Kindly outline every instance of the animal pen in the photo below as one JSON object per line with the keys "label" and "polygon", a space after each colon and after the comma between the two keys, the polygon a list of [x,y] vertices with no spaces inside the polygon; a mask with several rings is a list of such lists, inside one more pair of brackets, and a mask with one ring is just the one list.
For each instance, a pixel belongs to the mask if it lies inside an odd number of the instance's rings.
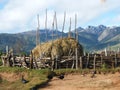
{"label": "animal pen", "polygon": [[78,59],[78,61],[77,65],[76,64],[76,58],[75,54],[67,56],[63,55],[65,56],[59,57],[57,54],[54,58],[50,57],[45,57],[35,58],[34,53],[33,55],[32,51],[29,57],[23,56],[14,56],[12,51],[9,51],[9,52],[5,54],[7,55],[2,55],[1,57],[3,65],[3,66],[14,67],[16,66],[21,67],[29,68],[34,69],[51,68],[56,69],[65,68],[69,68],[73,69],[77,67],[76,66],[80,69],[86,69],[84,68],[94,69],[94,70],[99,68],[99,69],[103,67],[103,65],[106,65],[106,68],[115,68],[120,67],[120,52],[110,51],[108,51],[107,57],[105,53],[106,52],[103,52],[99,54],[91,54],[87,53],[86,55],[79,55],[77,61]]}

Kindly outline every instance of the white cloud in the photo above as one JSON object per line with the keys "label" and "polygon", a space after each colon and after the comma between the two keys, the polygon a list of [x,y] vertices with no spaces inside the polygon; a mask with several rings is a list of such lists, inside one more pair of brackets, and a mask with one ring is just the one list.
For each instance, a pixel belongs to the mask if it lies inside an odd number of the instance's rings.
{"label": "white cloud", "polygon": [[74,17],[75,13],[77,13],[78,19],[78,24],[79,26],[86,23],[91,20],[104,13],[107,12],[112,9],[119,7],[120,0],[106,0],[106,2],[105,3],[101,2],[103,0],[7,0],[9,1],[5,4],[4,8],[0,9],[0,32],[20,32],[31,29],[36,29],[37,25],[37,15],[39,12],[40,18],[40,27],[43,28],[44,28],[45,18],[45,10],[47,7],[48,11],[48,28],[49,28],[53,27],[51,26],[52,24],[54,12],[55,11],[57,12],[58,26],[61,30],[63,19],[64,12],[65,10],[67,14],[66,19],[66,30],[69,26],[69,19],[71,16],[72,20],[72,28],[74,28]]}

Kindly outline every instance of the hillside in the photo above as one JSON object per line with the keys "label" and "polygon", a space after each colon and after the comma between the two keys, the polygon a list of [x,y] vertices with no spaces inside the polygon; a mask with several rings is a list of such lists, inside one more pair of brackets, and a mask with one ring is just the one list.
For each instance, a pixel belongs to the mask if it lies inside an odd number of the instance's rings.
{"label": "hillside", "polygon": [[[120,43],[120,27],[116,26],[112,27],[108,27],[103,25],[98,25],[100,26],[89,26],[86,28],[79,27],[77,28],[79,36],[78,38],[80,43],[81,44],[82,44],[85,49],[85,50],[89,51],[94,50],[104,49],[104,48],[109,46],[107,45],[114,47]],[[3,35],[1,32],[0,37],[0,50],[4,50],[5,52],[5,48],[8,44],[9,47],[13,48],[15,52],[30,52],[30,50],[31,50],[35,47],[36,43],[36,31],[34,30],[29,31],[20,33],[12,34],[8,34],[4,33]],[[46,30],[47,32],[47,39],[48,41],[52,39],[52,33],[54,34],[53,39],[60,38],[61,38],[61,32],[56,30],[53,31],[48,29],[49,30],[41,29],[43,30],[39,30],[39,32],[41,43],[46,42]],[[63,36],[66,37],[68,36],[68,33],[63,33]],[[72,32],[72,36],[74,37],[75,36],[74,29]]]}

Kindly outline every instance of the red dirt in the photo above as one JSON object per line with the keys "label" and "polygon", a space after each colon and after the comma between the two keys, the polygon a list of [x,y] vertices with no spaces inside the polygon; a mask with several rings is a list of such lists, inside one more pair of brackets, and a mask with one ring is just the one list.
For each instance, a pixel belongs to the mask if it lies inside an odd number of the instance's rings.
{"label": "red dirt", "polygon": [[113,74],[108,74],[104,75],[102,74],[98,74],[94,75],[97,77],[93,78],[89,77],[92,75],[89,74],[85,76],[81,76],[80,74],[73,75],[69,75],[65,76],[66,77],[62,80],[59,79],[55,77],[51,80],[51,83],[50,81],[47,87],[46,85],[46,87],[39,90],[120,90],[120,73],[117,73]]}

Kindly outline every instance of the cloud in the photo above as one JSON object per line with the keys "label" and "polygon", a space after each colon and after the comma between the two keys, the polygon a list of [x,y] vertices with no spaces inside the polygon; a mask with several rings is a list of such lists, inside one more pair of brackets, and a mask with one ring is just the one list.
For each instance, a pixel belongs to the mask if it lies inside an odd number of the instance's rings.
{"label": "cloud", "polygon": [[76,12],[78,17],[77,19],[78,21],[77,25],[79,26],[84,25],[93,19],[94,19],[103,14],[113,9],[113,10],[118,7],[119,7],[120,0],[106,0],[106,2],[105,3],[101,3],[101,0],[64,0],[8,0],[8,2],[3,5],[5,6],[1,9],[0,10],[0,32],[12,32],[10,33],[16,32],[20,32],[28,30],[35,29],[37,28],[37,14],[41,15],[40,16],[40,27],[43,28],[45,27],[45,10],[47,7],[48,11],[48,28],[52,28],[52,25],[54,13],[55,10],[57,12],[57,16],[58,26],[60,30],[62,27],[63,19],[64,15],[64,11],[66,11],[67,15],[66,16],[66,22],[65,26],[66,30],[68,29],[69,25],[69,19],[71,16],[72,20],[72,29],[74,29],[74,16]]}

